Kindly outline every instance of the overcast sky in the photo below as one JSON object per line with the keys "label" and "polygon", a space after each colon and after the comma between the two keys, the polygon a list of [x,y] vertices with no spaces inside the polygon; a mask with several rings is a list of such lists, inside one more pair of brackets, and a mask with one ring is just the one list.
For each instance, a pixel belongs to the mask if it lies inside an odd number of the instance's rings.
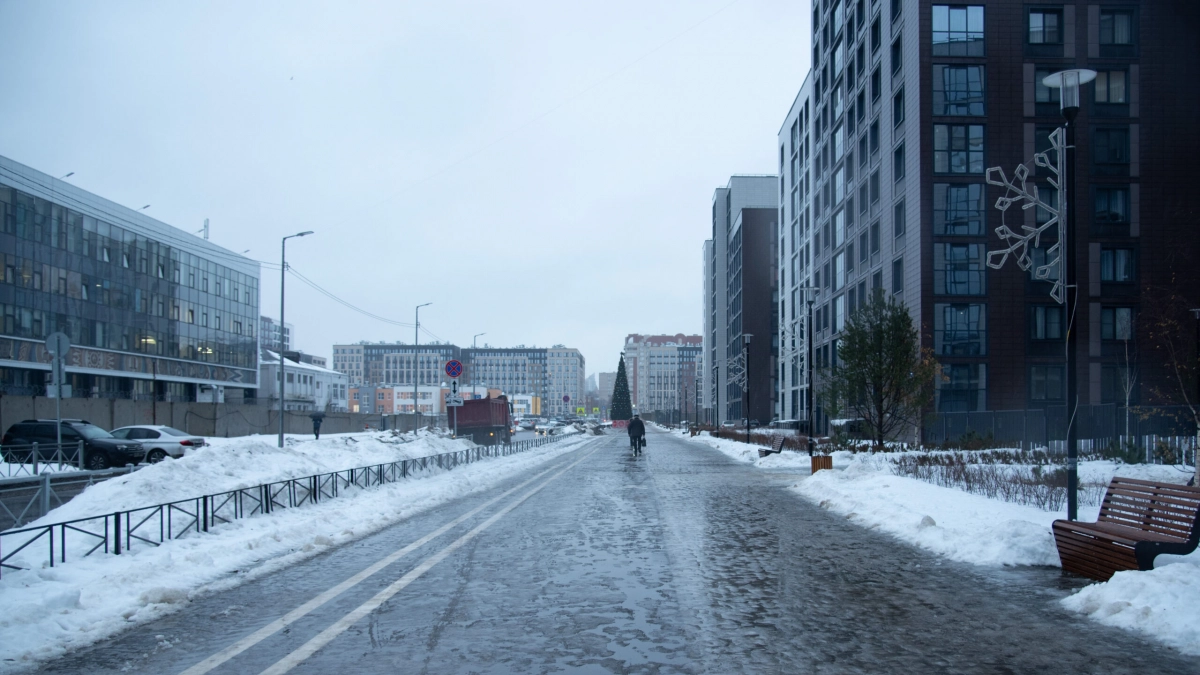
{"label": "overcast sky", "polygon": [[[808,68],[810,3],[792,0],[607,0],[603,2],[87,2],[0,1],[0,153],[57,177],[72,171],[71,183],[134,209],[150,203],[149,215],[189,232],[211,219],[212,242],[278,265],[281,236],[305,230],[316,234],[289,242],[288,261],[296,270],[337,296],[375,314],[410,324],[416,303],[434,302],[422,311],[423,342],[436,338],[469,347],[473,333],[492,346],[565,344],[583,350],[589,373],[613,370],[626,333],[699,333],[702,328],[702,243],[711,233],[711,194],[734,173],[775,173],[775,136]],[[334,342],[413,340],[412,328],[393,326],[353,312],[289,277],[287,318],[303,351],[329,356]],[[263,268],[260,311],[279,317],[279,272]]]}

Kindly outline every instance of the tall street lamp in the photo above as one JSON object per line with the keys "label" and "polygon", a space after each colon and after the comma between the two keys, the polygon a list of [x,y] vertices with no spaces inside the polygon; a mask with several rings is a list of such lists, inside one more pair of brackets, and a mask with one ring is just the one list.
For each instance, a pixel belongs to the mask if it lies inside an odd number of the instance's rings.
{"label": "tall street lamp", "polygon": [[750,442],[750,373],[751,375],[749,348],[752,334],[743,333],[743,350],[744,368],[743,375],[744,379],[743,398],[743,403],[745,407],[746,441],[748,445]]}
{"label": "tall street lamp", "polygon": [[284,448],[285,410],[285,403],[286,399],[285,388],[284,324],[285,302],[285,285],[287,265],[286,260],[286,241],[291,238],[301,237],[313,234],[312,230],[283,237],[281,241],[281,287],[279,363],[279,397],[280,401],[278,447]]}
{"label": "tall street lamp", "polygon": [[[1197,401],[1200,405],[1200,308],[1188,310],[1195,316],[1196,336],[1196,347],[1197,351],[1196,360],[1196,371]],[[1200,460],[1196,460],[1200,455],[1200,419],[1198,419],[1196,433],[1197,437],[1194,449],[1194,461],[1195,469],[1194,484],[1200,485]]]}
{"label": "tall street lamp", "polygon": [[807,303],[807,318],[805,326],[806,356],[806,386],[805,406],[808,429],[807,430],[807,448],[810,458],[814,452],[814,444],[813,439],[815,431],[814,415],[813,352],[813,311],[815,300],[815,295],[820,289],[815,286],[803,286],[796,289],[805,292]]}
{"label": "tall street lamp", "polygon": [[1096,71],[1084,69],[1070,69],[1051,74],[1042,80],[1046,86],[1060,89],[1060,107],[1065,123],[1065,164],[1061,182],[1060,208],[1066,211],[1064,238],[1060,242],[1060,256],[1065,273],[1066,294],[1065,309],[1067,316],[1066,363],[1068,498],[1068,520],[1077,520],[1078,458],[1078,428],[1075,422],[1079,399],[1077,369],[1077,331],[1075,327],[1075,311],[1077,307],[1076,234],[1075,199],[1076,158],[1075,121],[1080,108],[1080,86],[1096,78]]}
{"label": "tall street lamp", "polygon": [[416,306],[415,311],[414,340],[414,359],[413,366],[414,388],[413,403],[414,401],[414,435],[419,427],[418,418],[419,413],[418,398],[419,364],[419,309],[434,303],[430,302]]}

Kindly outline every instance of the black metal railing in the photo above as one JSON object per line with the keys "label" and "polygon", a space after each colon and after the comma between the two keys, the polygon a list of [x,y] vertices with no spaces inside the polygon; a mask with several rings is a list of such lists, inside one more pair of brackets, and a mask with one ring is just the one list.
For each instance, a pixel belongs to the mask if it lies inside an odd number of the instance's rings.
{"label": "black metal railing", "polygon": [[56,472],[78,470],[84,469],[84,442],[80,441],[60,444],[51,443],[11,444],[0,447],[0,477],[34,476],[46,470]]}
{"label": "black metal railing", "polygon": [[486,458],[508,456],[560,441],[571,436],[557,435],[501,445],[481,446],[458,451],[289,479],[117,512],[0,533],[0,571],[25,569],[12,562],[14,556],[36,544],[44,544],[48,566],[67,563],[69,548],[72,559],[89,556],[102,549],[104,553],[119,554],[139,545],[159,546],[168,541],[192,534],[207,532],[213,527],[240,519],[336,498],[347,490],[362,489],[394,482],[436,469],[445,471]]}

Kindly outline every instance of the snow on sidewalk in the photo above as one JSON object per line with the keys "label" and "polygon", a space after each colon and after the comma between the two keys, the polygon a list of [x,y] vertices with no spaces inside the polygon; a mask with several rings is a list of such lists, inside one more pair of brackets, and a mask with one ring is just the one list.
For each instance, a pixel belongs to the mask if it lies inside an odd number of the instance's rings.
{"label": "snow on sidewalk", "polygon": [[[131,553],[76,558],[53,568],[44,566],[44,551],[18,562],[34,569],[3,573],[0,590],[0,672],[12,672],[116,634],[138,624],[146,624],[181,607],[197,595],[227,589],[361,537],[462,496],[485,490],[511,477],[529,473],[548,460],[581,447],[587,437],[563,441],[507,457],[486,459],[444,472],[357,491],[321,503],[237,520],[212,529],[208,534],[167,541],[161,547],[136,546]],[[129,475],[91,486],[76,498],[34,524],[44,524],[305,475],[424,456],[461,449],[470,443],[426,435],[396,439],[385,433],[334,435],[317,441],[290,441],[285,449],[276,448],[274,438],[266,436],[212,440],[213,444],[179,460],[161,462]]]}
{"label": "snow on sidewalk", "polygon": [[[993,499],[893,474],[886,458],[837,451],[834,455],[835,471],[821,471],[791,488],[800,496],[863,527],[881,530],[903,541],[954,560],[980,565],[1060,565],[1050,525],[1067,514]],[[1106,625],[1137,631],[1190,654],[1200,655],[1200,550],[1187,556],[1158,555],[1155,570],[1119,572],[1108,582],[1092,584],[1061,600],[1063,606]],[[1188,477],[1174,467],[1157,465],[1122,465],[1105,461],[1080,462],[1080,479],[1107,482],[1113,475],[1181,483]],[[690,440],[712,447],[737,460],[763,468],[810,465],[808,455],[787,452],[759,459],[756,446],[698,435]],[[1079,520],[1094,521],[1099,513],[1098,505],[1080,505]]]}

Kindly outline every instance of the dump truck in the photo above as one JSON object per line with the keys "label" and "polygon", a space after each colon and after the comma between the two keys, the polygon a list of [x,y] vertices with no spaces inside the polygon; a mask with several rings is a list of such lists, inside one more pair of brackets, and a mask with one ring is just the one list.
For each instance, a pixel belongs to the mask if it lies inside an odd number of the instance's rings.
{"label": "dump truck", "polygon": [[479,445],[507,444],[511,442],[511,405],[504,395],[497,398],[471,399],[464,400],[462,405],[448,408],[448,421],[451,429],[457,429],[457,437],[470,438]]}

